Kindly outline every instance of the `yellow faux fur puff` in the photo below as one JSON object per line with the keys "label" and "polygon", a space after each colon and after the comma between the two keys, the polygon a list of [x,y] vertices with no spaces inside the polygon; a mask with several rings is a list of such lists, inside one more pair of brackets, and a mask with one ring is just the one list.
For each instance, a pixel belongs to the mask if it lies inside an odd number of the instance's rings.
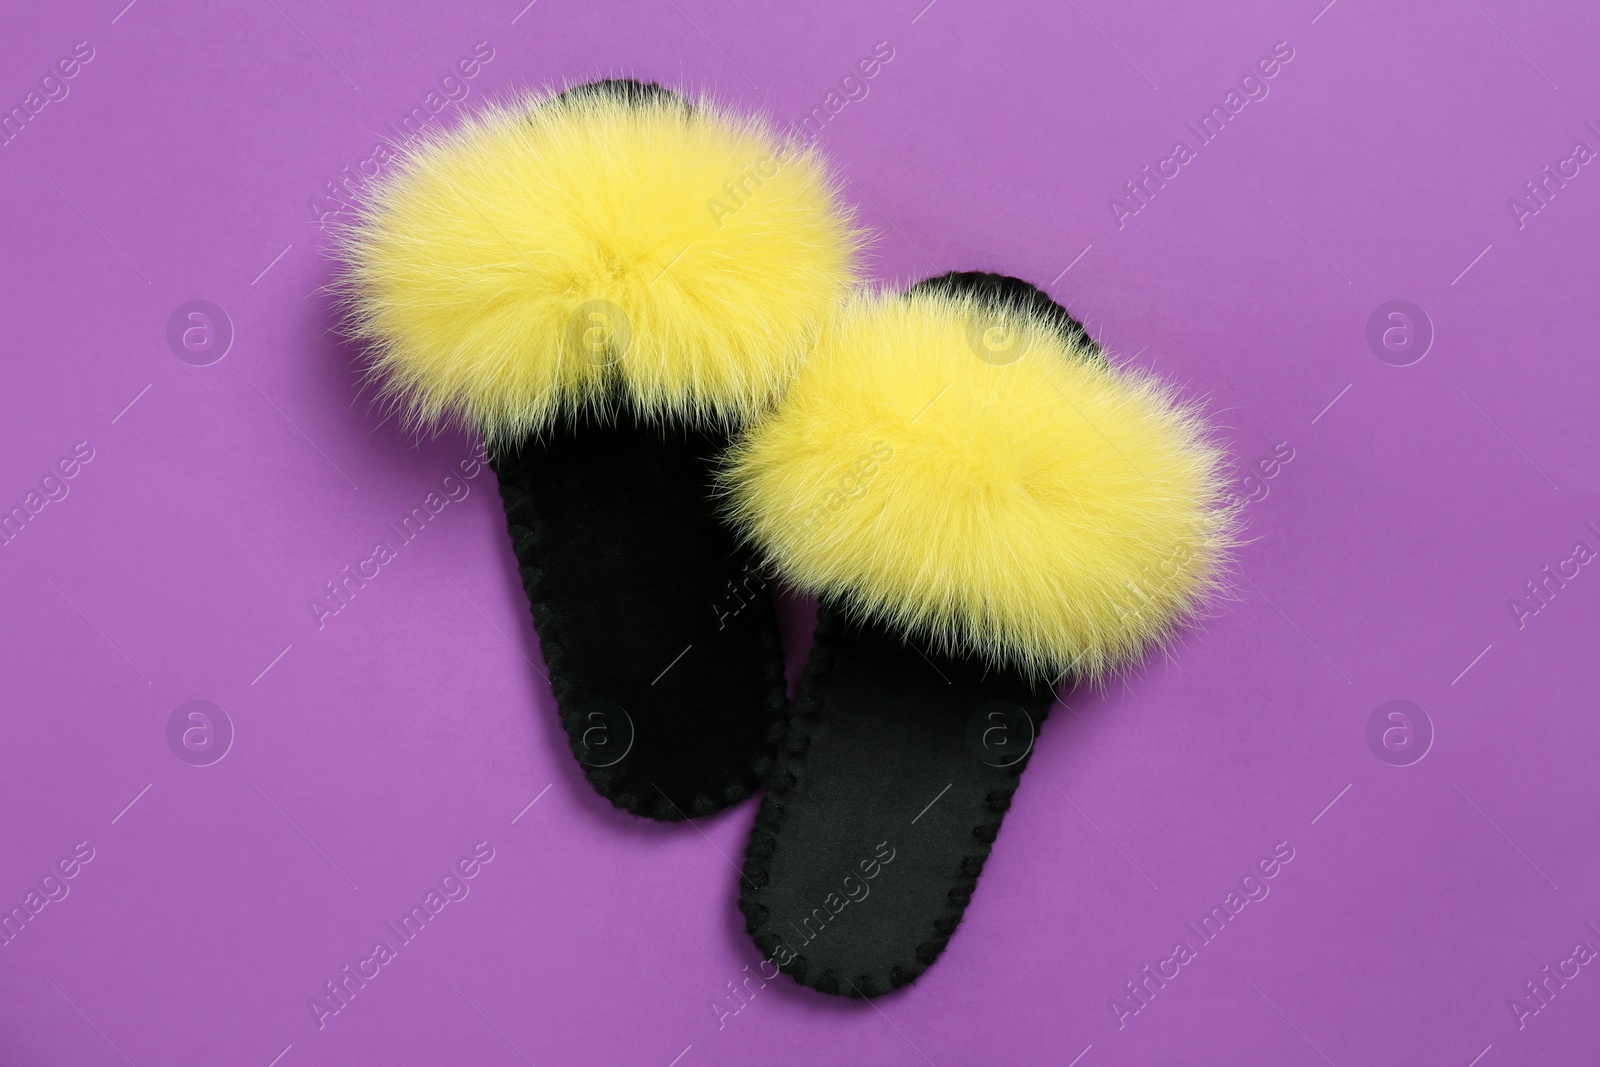
{"label": "yellow faux fur puff", "polygon": [[541,428],[556,416],[621,394],[643,416],[737,425],[772,401],[855,280],[855,255],[862,243],[822,157],[750,119],[704,100],[586,92],[486,107],[451,131],[420,139],[379,184],[343,246],[352,333],[371,344],[373,370],[413,425],[460,419],[500,444]]}
{"label": "yellow faux fur puff", "polygon": [[1090,680],[1131,663],[1146,646],[1167,640],[1215,590],[1232,538],[1234,513],[1224,504],[1223,458],[1193,406],[1181,403],[1155,377],[1113,368],[1071,345],[1048,321],[1009,307],[1000,311],[948,293],[870,296],[831,327],[776,409],[750,427],[731,453],[724,481],[734,517],[780,573],[799,587],[949,651],[974,653],[1049,680],[1069,669]]}

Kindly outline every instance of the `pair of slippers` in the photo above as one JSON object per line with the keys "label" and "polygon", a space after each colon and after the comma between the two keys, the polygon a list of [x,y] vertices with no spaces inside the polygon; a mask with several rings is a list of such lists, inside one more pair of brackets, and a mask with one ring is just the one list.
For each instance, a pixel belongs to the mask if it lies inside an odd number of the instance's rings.
{"label": "pair of slippers", "polygon": [[[488,442],[515,553],[564,727],[591,786],[623,810],[668,822],[709,815],[766,789],[746,851],[739,901],[750,937],[775,967],[821,992],[868,998],[912,982],[940,955],[966,909],[1059,683],[1101,680],[1175,634],[1213,592],[1231,538],[1221,457],[1196,411],[1151,377],[1112,367],[1078,322],[1034,286],[1002,275],[954,272],[896,292],[867,292],[856,267],[864,241],[822,156],[750,118],[637,81],[606,81],[486,110],[404,152],[345,241],[353,332],[367,343],[386,392],[418,426],[462,422]],[[791,707],[772,592],[775,579],[820,601],[814,646]]]}

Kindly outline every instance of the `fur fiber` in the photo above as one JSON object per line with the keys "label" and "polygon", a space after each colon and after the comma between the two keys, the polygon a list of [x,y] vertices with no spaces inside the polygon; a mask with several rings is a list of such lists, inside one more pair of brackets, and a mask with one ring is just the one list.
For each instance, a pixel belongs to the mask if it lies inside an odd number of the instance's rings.
{"label": "fur fiber", "polygon": [[704,99],[689,103],[672,93],[568,92],[558,97],[530,97],[480,110],[454,129],[419,141],[378,186],[344,242],[344,285],[352,332],[370,345],[374,375],[413,426],[459,420],[500,446],[544,429],[558,414],[605,407],[615,397],[642,416],[706,425],[738,426],[773,400],[855,281],[855,256],[862,242],[822,157],[779,136],[760,120],[737,115]]}
{"label": "fur fiber", "polygon": [[1216,590],[1233,536],[1234,513],[1224,506],[1223,453],[1209,440],[1199,412],[1150,375],[1107,366],[1035,310],[952,292],[922,291],[865,298],[833,323],[777,408],[750,427],[731,452],[723,480],[735,521],[789,581],[825,600],[945,652],[973,654],[1046,680],[1069,670],[1082,680],[1096,680],[1134,661],[1145,647],[1166,642]]}

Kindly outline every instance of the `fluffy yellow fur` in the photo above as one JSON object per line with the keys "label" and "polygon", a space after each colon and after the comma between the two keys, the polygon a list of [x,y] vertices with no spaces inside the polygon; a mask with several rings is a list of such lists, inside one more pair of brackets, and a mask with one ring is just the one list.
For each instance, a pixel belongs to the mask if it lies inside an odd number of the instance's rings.
{"label": "fluffy yellow fur", "polygon": [[[1209,440],[1195,407],[1179,403],[1157,379],[1086,358],[1041,319],[983,309],[966,298],[930,294],[867,298],[829,329],[777,408],[749,428],[730,456],[725,483],[736,519],[782,573],[798,586],[948,650],[973,652],[1048,679],[1068,669],[1089,680],[1128,664],[1148,645],[1165,641],[1215,589],[1231,538],[1233,515],[1223,504],[1222,454]],[[984,343],[1016,357],[998,363]]]}
{"label": "fluffy yellow fur", "polygon": [[706,100],[634,100],[593,92],[556,99],[532,98],[484,109],[448,133],[432,136],[404,154],[393,176],[382,181],[344,245],[352,332],[370,343],[377,374],[414,423],[460,418],[500,442],[543,427],[554,415],[620,395],[645,416],[736,424],[750,417],[781,390],[854,280],[854,257],[861,242],[820,155],[781,138],[758,120],[733,114]]}

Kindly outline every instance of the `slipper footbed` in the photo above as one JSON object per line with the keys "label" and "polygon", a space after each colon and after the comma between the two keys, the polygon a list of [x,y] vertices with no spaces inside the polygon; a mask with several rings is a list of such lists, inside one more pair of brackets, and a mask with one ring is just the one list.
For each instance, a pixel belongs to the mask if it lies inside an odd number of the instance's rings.
{"label": "slipper footbed", "polygon": [[911,983],[938,957],[962,918],[1015,791],[1034,738],[1055,697],[1047,687],[974,660],[939,655],[875,626],[852,621],[824,604],[799,694],[747,850],[739,899],[748,932],[765,957],[798,982],[827,993],[871,997]]}
{"label": "slipper footbed", "polygon": [[639,424],[624,410],[607,419],[592,415],[573,424],[565,423],[494,457],[508,528],[564,728],[589,783],[615,805],[635,814],[670,821],[712,814],[753,794],[771,767],[772,746],[786,701],[777,623],[766,579],[717,514],[711,491],[713,458],[727,444],[722,434]]}

